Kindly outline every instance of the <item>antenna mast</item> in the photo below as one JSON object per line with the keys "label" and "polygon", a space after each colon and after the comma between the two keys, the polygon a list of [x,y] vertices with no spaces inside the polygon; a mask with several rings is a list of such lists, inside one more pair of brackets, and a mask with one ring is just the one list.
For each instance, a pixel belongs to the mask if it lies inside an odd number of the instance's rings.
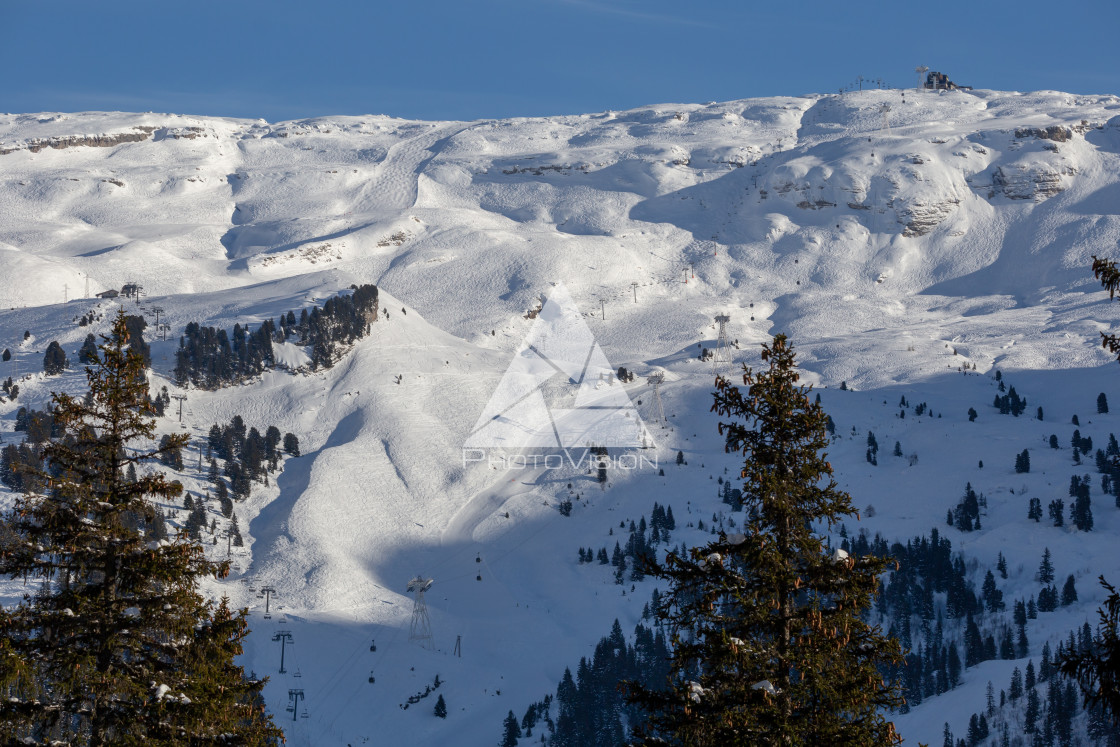
{"label": "antenna mast", "polygon": [[434,648],[429,616],[424,594],[432,585],[433,579],[426,579],[419,575],[408,582],[408,592],[414,594],[415,598],[410,627],[410,641],[417,641],[424,647],[430,649]]}

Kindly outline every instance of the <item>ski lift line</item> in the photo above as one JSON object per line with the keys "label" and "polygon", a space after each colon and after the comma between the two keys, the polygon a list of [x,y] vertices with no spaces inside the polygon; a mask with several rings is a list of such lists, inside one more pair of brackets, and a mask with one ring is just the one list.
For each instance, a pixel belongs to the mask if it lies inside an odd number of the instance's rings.
{"label": "ski lift line", "polygon": [[[361,659],[359,656],[351,655],[347,663],[339,667],[329,682],[333,682],[329,690],[324,690],[323,703],[330,702],[330,697],[341,683],[347,680],[347,675]],[[398,639],[402,629],[398,626],[389,641],[382,649],[374,662],[371,671],[376,671],[381,664],[388,651]],[[336,720],[346,709],[357,694],[363,690],[359,687],[354,689],[350,699],[335,714],[327,728],[332,728]],[[363,638],[360,649],[366,645]],[[319,724],[323,723],[322,717],[318,717]]]}
{"label": "ski lift line", "polygon": [[344,677],[344,669],[349,670],[355,662],[359,661],[362,648],[366,645],[363,637],[360,641],[358,648],[347,657],[344,664],[339,666],[323,685],[324,691],[324,701],[332,694]]}
{"label": "ski lift line", "polygon": [[[350,697],[335,714],[327,726],[328,729],[332,729],[339,716],[346,711],[350,704],[359,693],[364,691],[361,687],[355,687]],[[398,627],[387,647],[391,647],[396,641],[402,629]],[[385,655],[386,651],[383,651],[371,671],[375,671],[380,664]],[[376,722],[379,724],[384,717],[384,711],[382,711]],[[352,657],[351,661],[351,665],[357,661],[357,658]],[[335,688],[340,684],[342,680],[335,684]],[[321,717],[318,722],[322,723]],[[323,701],[327,702],[326,697]]]}
{"label": "ski lift line", "polygon": [[[521,540],[495,555],[495,562],[502,561],[521,547],[552,526],[552,522],[558,520],[556,516],[552,516],[542,522],[540,526]],[[329,681],[323,698],[326,703],[329,697],[346,678],[349,673],[360,659],[352,654],[348,663],[339,667]],[[468,546],[462,549],[435,567],[444,567],[456,557],[467,551],[476,553],[482,560],[482,564],[493,580],[498,578],[486,558],[479,551]],[[383,648],[373,666],[375,672],[385,656],[399,638],[402,628],[397,627],[388,643]],[[361,689],[357,688],[351,697],[335,715],[327,727],[331,728],[337,719]],[[477,574],[473,571],[441,580],[445,583],[465,579]],[[519,601],[503,583],[503,588],[512,600]]]}
{"label": "ski lift line", "polygon": [[[339,666],[332,678],[333,684],[329,690],[325,690],[323,699],[324,703],[332,701],[332,696],[340,684],[349,680],[349,674],[356,663],[362,661],[360,656],[351,656],[345,664]],[[324,723],[325,712],[318,716],[316,720],[329,729],[333,729],[337,720],[347,709],[358,693],[363,692],[363,687],[352,688],[353,691],[342,707],[338,709],[328,723]],[[376,671],[385,655],[384,650],[374,663],[371,672]],[[389,646],[395,643],[401,631],[398,627],[389,642]],[[363,639],[362,647],[366,646]]]}

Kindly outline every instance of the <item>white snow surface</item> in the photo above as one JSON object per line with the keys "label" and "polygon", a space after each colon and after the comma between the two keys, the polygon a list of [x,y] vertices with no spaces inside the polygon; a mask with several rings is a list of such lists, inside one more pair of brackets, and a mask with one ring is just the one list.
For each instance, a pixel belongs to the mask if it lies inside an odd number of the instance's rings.
{"label": "white snow surface", "polygon": [[[685,524],[726,510],[716,496],[716,476],[735,476],[735,457],[725,455],[710,412],[712,365],[700,362],[698,344],[712,347],[715,314],[730,314],[735,361],[758,366],[759,344],[778,331],[790,334],[804,368],[804,380],[817,386],[839,435],[830,452],[840,482],[862,510],[860,527],[893,541],[928,533],[934,525],[979,565],[980,576],[1001,551],[1009,558],[1008,605],[1038,591],[1033,577],[1043,547],[1050,547],[1060,580],[1076,575],[1081,600],[1027,627],[1036,665],[1044,640],[1054,643],[1101,602],[1098,573],[1120,581],[1119,513],[1090,465],[1073,464],[1070,417],[1079,413],[1082,433],[1105,445],[1116,414],[1096,415],[1097,392],[1120,407],[1120,369],[1099,346],[1120,315],[1088,271],[1091,255],[1116,255],[1120,238],[1120,97],[995,91],[870,92],[663,105],[632,111],[476,122],[418,122],[377,115],[275,122],[146,113],[0,114],[0,348],[12,349],[0,375],[21,377],[19,401],[0,403],[0,436],[9,443],[19,406],[44,406],[53,390],[81,391],[77,350],[88,332],[104,332],[118,304],[172,326],[168,341],[153,340],[153,385],[186,395],[180,425],[175,402],[159,425],[164,432],[188,431],[198,444],[212,425],[236,415],[298,434],[303,454],[236,508],[247,546],[234,552],[235,574],[205,591],[251,608],[245,666],[271,678],[265,697],[292,744],[494,744],[508,710],[520,717],[619,620],[628,634],[638,620],[653,583],[614,585],[610,566],[577,564],[578,547],[608,547],[625,538],[618,522],[647,516],[655,500],[674,507],[674,542],[703,543],[710,535]],[[561,281],[576,303],[611,365],[631,368],[639,377],[625,387],[657,438],[656,455],[664,470],[613,471],[602,490],[585,464],[581,468],[508,470],[464,459],[462,447],[532,322],[524,316]],[[170,382],[179,333],[187,322],[254,325],[288,310],[313,306],[356,283],[376,283],[389,316],[327,372],[294,375],[278,369],[237,388],[180,391]],[[965,670],[965,685],[895,720],[908,743],[940,741],[943,722],[961,737],[991,678],[999,692],[1016,663],[1001,660]],[[1093,533],[1026,520],[1027,497],[1064,498],[1071,474],[1093,473]],[[408,642],[412,602],[405,584],[417,574],[436,579],[428,596],[435,651]],[[944,526],[967,481],[989,498],[982,530],[968,534]],[[1023,417],[1002,416],[991,405],[997,367],[1029,404]],[[671,427],[654,426],[645,374],[664,371],[663,396]],[[72,361],[61,378],[41,374],[46,344],[58,339]],[[141,302],[85,297],[139,282],[146,292]],[[205,492],[205,475],[197,473],[197,449],[179,478],[191,492]],[[306,350],[277,345],[278,359],[294,368],[307,362]],[[938,415],[896,418],[900,395]],[[444,685],[408,710],[399,707],[439,674]],[[570,483],[580,496],[570,518],[557,511]],[[881,444],[878,467],[864,460],[867,431]],[[1029,447],[1030,474],[1014,474],[1014,455]],[[282,675],[276,630],[292,631]],[[1059,141],[1037,137],[1037,129],[1058,126],[1071,133]],[[266,620],[258,587],[273,586],[272,615]],[[296,713],[285,712],[290,689],[304,690]],[[436,694],[446,699],[447,719],[431,716]],[[90,328],[75,319],[94,309],[102,318]],[[917,462],[889,455],[896,439]]]}

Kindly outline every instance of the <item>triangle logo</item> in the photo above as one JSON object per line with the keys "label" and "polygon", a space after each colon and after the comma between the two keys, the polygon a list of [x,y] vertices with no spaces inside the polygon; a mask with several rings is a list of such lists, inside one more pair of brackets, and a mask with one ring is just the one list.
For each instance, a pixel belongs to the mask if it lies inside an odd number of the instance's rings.
{"label": "triangle logo", "polygon": [[468,447],[517,449],[530,448],[643,447],[651,440],[644,424],[564,285],[558,284],[547,299],[464,445]]}

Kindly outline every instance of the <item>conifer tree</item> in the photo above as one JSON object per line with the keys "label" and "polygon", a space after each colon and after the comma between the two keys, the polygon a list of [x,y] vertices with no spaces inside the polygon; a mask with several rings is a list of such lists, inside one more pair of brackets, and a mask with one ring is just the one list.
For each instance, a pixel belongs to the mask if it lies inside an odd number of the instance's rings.
{"label": "conifer tree", "polygon": [[822,451],[827,444],[824,412],[809,400],[809,387],[800,385],[793,351],[782,334],[762,349],[763,371],[744,370],[744,390],[719,377],[713,410],[730,421],[719,423],[727,450],[743,454],[743,499],[749,510],[741,535],[720,533],[717,540],[684,554],[674,551],[650,570],[670,583],[655,612],[672,634],[671,674],[665,690],[652,690],[630,681],[629,698],[647,712],[649,720],[637,735],[642,744],[741,745],[896,744],[899,740],[883,709],[902,705],[896,682],[886,683],[878,667],[901,663],[900,645],[862,619],[888,561],[871,556],[855,557],[829,550],[810,525],[820,520],[832,526],[855,513],[850,496],[838,490]]}
{"label": "conifer tree", "polygon": [[511,709],[503,723],[503,739],[501,743],[502,747],[516,747],[518,739],[521,737],[521,731],[517,720]]}
{"label": "conifer tree", "polygon": [[1071,522],[1081,531],[1091,531],[1093,527],[1094,523],[1089,492],[1088,480],[1079,484],[1079,488],[1076,496],[1070,508],[1070,514]]}
{"label": "conifer tree", "polygon": [[83,364],[94,364],[98,359],[98,352],[97,341],[93,334],[88,334],[79,352],[79,361]]}
{"label": "conifer tree", "polygon": [[1008,694],[1009,697],[1013,703],[1017,701],[1022,696],[1024,691],[1022,673],[1020,669],[1016,666],[1012,673]]}
{"label": "conifer tree", "polygon": [[1046,546],[1040,563],[1038,576],[1040,583],[1047,584],[1054,580],[1054,569],[1049,549]]}
{"label": "conifer tree", "polygon": [[1024,722],[1023,729],[1025,733],[1030,734],[1036,733],[1037,723],[1040,711],[1040,704],[1037,690],[1032,687],[1028,689],[1028,701],[1026,710],[1024,716]]}
{"label": "conifer tree", "polygon": [[66,368],[68,364],[65,353],[57,341],[52,341],[48,346],[44,358],[44,372],[48,375],[56,375],[61,373]]}
{"label": "conifer tree", "polygon": [[[246,676],[234,660],[247,633],[246,611],[232,612],[224,598],[218,605],[205,601],[197,591],[200,576],[228,574],[228,563],[208,563],[200,546],[183,539],[159,542],[155,500],[169,501],[182,490],[156,473],[128,480],[126,467],[157,459],[160,450],[144,450],[155,434],[142,355],[135,349],[122,311],[88,371],[89,395],[84,398],[55,394],[53,416],[64,436],[44,448],[50,479],[44,492],[22,496],[4,522],[8,531],[0,571],[14,577],[27,575],[38,580],[37,590],[12,609],[0,610],[0,738],[6,743],[93,745],[251,745],[268,744],[283,736],[264,712],[259,695],[264,682]],[[173,436],[167,447],[182,447],[186,436]]]}
{"label": "conifer tree", "polygon": [[1067,606],[1078,600],[1078,598],[1075,583],[1075,578],[1073,574],[1070,574],[1064,584],[1061,596],[1061,606]]}
{"label": "conifer tree", "polygon": [[1092,713],[1097,712],[1096,718],[1111,720],[1114,728],[1120,730],[1120,593],[1101,576],[1099,580],[1103,588],[1109,593],[1102,608],[1098,608],[1099,622],[1096,635],[1088,648],[1065,650],[1060,657],[1059,668],[1062,674],[1076,679],[1079,683],[1086,708]]}

